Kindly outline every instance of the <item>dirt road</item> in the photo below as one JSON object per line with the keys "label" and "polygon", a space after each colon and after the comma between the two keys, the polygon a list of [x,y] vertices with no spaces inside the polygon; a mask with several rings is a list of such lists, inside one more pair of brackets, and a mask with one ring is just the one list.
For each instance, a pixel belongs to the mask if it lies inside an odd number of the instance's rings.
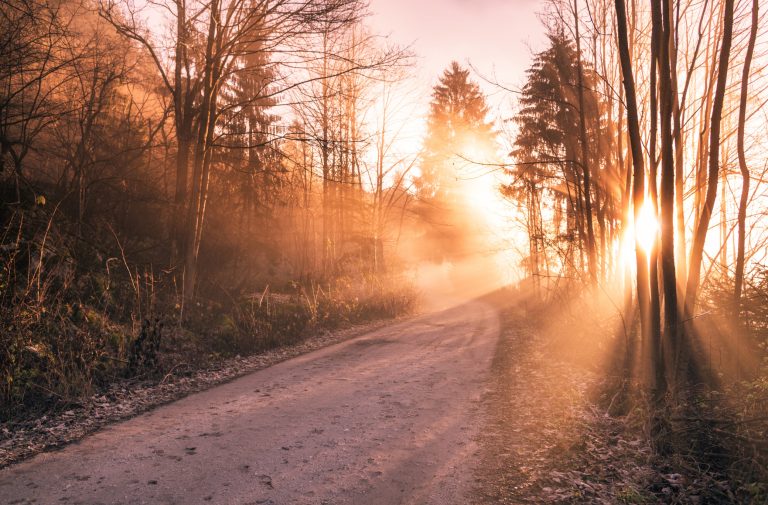
{"label": "dirt road", "polygon": [[499,316],[491,305],[475,300],[461,306],[409,320],[268,368],[113,426],[57,452],[41,454],[28,461],[0,471],[0,503],[169,504],[216,503],[231,504],[459,504],[468,502],[478,450],[475,440],[484,417],[480,399],[486,389],[491,362],[499,333]]}

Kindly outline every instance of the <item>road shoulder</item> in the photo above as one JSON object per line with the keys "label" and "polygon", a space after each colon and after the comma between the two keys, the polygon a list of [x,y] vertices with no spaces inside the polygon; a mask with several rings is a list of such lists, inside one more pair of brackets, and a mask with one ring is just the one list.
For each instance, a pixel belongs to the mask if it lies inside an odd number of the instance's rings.
{"label": "road shoulder", "polygon": [[609,416],[594,400],[594,393],[601,387],[599,374],[559,353],[551,344],[552,334],[542,329],[547,310],[558,310],[552,306],[542,312],[528,311],[521,303],[501,311],[501,334],[494,359],[491,391],[484,400],[488,423],[480,436],[481,462],[475,480],[474,504],[528,503],[644,503],[650,498],[645,488],[654,475],[649,444],[643,436],[641,427],[630,425],[625,418]]}

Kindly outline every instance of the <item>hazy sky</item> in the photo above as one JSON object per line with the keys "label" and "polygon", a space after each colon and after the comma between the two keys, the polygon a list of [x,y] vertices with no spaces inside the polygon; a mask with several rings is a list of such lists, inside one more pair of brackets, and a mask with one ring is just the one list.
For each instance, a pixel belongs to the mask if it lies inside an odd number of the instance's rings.
{"label": "hazy sky", "polygon": [[[424,118],[427,112],[431,88],[451,61],[455,60],[464,65],[471,63],[480,73],[509,87],[518,88],[524,83],[525,72],[531,62],[532,51],[542,51],[546,39],[543,27],[536,15],[544,3],[539,0],[369,0],[372,15],[368,22],[376,33],[390,35],[391,41],[402,46],[410,45],[417,55],[415,93],[409,98],[414,106],[406,109],[402,118],[406,128],[399,134],[406,149],[419,149],[424,133]],[[475,171],[467,170],[472,200],[482,203],[488,224],[500,232],[508,231],[511,224],[506,222],[513,213],[498,193],[500,173],[481,167]],[[475,75],[474,78],[486,92],[491,110],[491,119],[497,120],[509,116],[514,95],[485,82]],[[500,265],[517,265],[517,260],[503,253],[496,255]],[[496,244],[488,247],[511,251],[514,245],[505,241],[503,247]]]}
{"label": "hazy sky", "polygon": [[[544,33],[543,28],[536,16],[543,2],[536,0],[370,0],[372,15],[369,22],[377,33],[390,34],[392,41],[402,45],[411,44],[418,57],[418,78],[428,86],[434,84],[442,71],[454,59],[463,64],[470,62],[482,73],[508,85],[518,86],[522,84],[525,70],[530,64],[531,49],[538,50],[543,49]],[[488,94],[494,91],[492,86],[481,83]],[[501,97],[494,97],[489,101],[498,103]]]}

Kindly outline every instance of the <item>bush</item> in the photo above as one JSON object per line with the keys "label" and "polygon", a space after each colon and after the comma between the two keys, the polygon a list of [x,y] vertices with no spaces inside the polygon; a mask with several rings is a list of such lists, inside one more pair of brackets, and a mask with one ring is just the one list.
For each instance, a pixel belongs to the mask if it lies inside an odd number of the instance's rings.
{"label": "bush", "polygon": [[242,298],[227,311],[222,311],[218,318],[217,328],[210,351],[220,354],[247,354],[299,341],[313,331],[335,329],[346,325],[386,318],[391,318],[410,313],[414,308],[416,299],[415,292],[409,285],[396,283],[391,279],[367,277],[355,282],[346,277],[323,285],[313,283],[305,287],[294,283],[294,294],[271,294],[268,287],[262,293]]}
{"label": "bush", "polygon": [[232,307],[231,312],[221,315],[212,349],[215,352],[223,354],[250,354],[296,341],[303,335],[310,322],[310,315],[304,305],[295,302],[285,301],[274,295],[265,295],[260,297],[247,297]]}
{"label": "bush", "polygon": [[52,303],[45,306],[25,307],[18,311],[8,313],[0,329],[0,371],[4,379],[0,385],[3,406],[0,417],[7,418],[18,408],[32,409],[53,403],[68,404],[75,403],[84,395],[92,393],[94,386],[111,381],[119,373],[120,361],[113,359],[121,345],[121,331],[97,316],[93,310],[78,305]]}
{"label": "bush", "polygon": [[[337,328],[348,324],[401,315],[412,310],[415,298],[413,290],[392,278],[362,277],[337,279],[320,285],[311,281],[308,285],[288,284],[284,293],[263,292],[247,295],[224,292],[215,300],[202,299],[183,308],[177,292],[177,272],[154,273],[151,261],[129,260],[118,237],[109,226],[108,231],[93,229],[89,232],[106,239],[95,246],[80,239],[72,223],[55,210],[29,201],[28,206],[0,207],[0,216],[5,222],[0,243],[0,420],[75,404],[95,391],[123,377],[154,378],[184,364],[194,368],[222,356],[244,355],[299,341],[315,331]],[[216,286],[207,284],[200,292],[215,292]],[[145,244],[137,240],[135,246],[141,250]],[[112,249],[103,246],[104,241],[112,244]]]}

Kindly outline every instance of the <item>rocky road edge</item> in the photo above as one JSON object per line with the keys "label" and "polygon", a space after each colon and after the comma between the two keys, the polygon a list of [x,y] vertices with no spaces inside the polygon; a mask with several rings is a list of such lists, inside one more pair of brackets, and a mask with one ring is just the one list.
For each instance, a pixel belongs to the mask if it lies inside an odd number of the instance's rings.
{"label": "rocky road edge", "polygon": [[133,417],[193,393],[199,392],[284,361],[361,335],[408,318],[404,317],[360,324],[330,332],[319,333],[295,344],[273,349],[251,356],[229,358],[191,372],[182,377],[174,375],[174,370],[162,377],[151,380],[125,379],[110,385],[107,389],[84,400],[76,408],[26,421],[0,423],[0,469],[29,458],[39,453],[56,449],[81,439],[107,425]]}

